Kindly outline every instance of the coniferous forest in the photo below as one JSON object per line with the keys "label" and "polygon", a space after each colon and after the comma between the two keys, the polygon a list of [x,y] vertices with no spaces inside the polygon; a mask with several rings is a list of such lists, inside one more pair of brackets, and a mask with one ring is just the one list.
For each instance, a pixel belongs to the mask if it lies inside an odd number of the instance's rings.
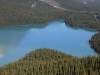
{"label": "coniferous forest", "polygon": [[0,3],[0,27],[14,26],[19,25],[23,25],[38,24],[42,24],[57,20],[63,20],[68,24],[71,26],[75,27],[88,28],[96,29],[100,29],[100,22],[96,21],[96,18],[94,16],[95,14],[99,14],[98,12],[94,13],[85,12],[79,11],[69,10],[71,11],[67,10],[63,10],[53,9],[36,8],[32,8],[30,7],[17,4],[10,3],[5,1],[6,0],[1,0]]}
{"label": "coniferous forest", "polygon": [[96,52],[99,54],[100,54],[100,31],[99,33],[94,35],[91,39],[92,40],[89,40],[90,45],[95,51]]}
{"label": "coniferous forest", "polygon": [[96,57],[97,56],[89,56],[80,58],[76,57],[63,53],[60,52],[52,49],[42,48],[31,52],[24,57],[18,61],[11,63],[0,68],[0,75],[100,75],[100,56]]}

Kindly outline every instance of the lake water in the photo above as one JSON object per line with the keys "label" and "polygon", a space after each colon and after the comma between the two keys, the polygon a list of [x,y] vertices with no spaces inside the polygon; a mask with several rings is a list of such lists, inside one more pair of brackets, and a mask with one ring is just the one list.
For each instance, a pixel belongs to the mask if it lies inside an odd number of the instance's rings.
{"label": "lake water", "polygon": [[50,23],[47,25],[41,25],[21,26],[17,27],[1,28],[0,31],[0,66],[7,64],[11,62],[13,62],[25,56],[25,54],[29,53],[29,52],[38,48],[44,48],[44,47],[58,50],[62,52],[64,52],[71,55],[80,57],[90,55],[96,55],[96,53],[90,47],[88,41],[96,32],[95,30],[83,29],[76,28],[72,28],[67,25],[62,21],[57,21]]}

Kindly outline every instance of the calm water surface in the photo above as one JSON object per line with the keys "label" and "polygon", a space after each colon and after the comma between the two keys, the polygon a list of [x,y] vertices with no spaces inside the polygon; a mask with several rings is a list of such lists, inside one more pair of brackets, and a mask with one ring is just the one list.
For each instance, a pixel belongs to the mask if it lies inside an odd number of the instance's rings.
{"label": "calm water surface", "polygon": [[64,22],[60,21],[56,21],[54,22],[53,22],[47,25],[44,25],[40,26],[42,25],[26,26],[14,27],[4,28],[0,29],[0,66],[7,64],[11,62],[13,62],[21,58],[31,51],[36,49],[39,48],[44,48],[44,47],[58,50],[62,52],[64,52],[68,54],[72,54],[71,55],[80,57],[90,55],[96,55],[96,54],[90,47],[88,41],[96,32],[97,31],[85,29],[72,28],[66,25]]}

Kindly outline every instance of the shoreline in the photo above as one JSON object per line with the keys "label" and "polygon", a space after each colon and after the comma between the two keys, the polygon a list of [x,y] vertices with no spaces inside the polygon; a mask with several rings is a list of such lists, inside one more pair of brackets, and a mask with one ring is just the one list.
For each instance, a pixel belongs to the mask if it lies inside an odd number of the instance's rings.
{"label": "shoreline", "polygon": [[[43,25],[48,26],[46,25],[52,22],[58,21],[62,21],[69,26],[74,28],[83,29],[91,29],[93,28],[83,27],[72,26],[69,24],[65,22],[67,21],[61,20],[53,20],[55,21],[50,21],[46,23],[36,24],[32,24],[22,25],[14,25],[1,27],[0,28],[1,29],[7,28],[14,27],[27,26],[33,26],[31,25],[35,26],[36,25],[36,26],[40,25],[41,26],[45,26]],[[98,54],[99,54],[92,46],[92,45],[89,41],[92,40],[92,37],[95,37],[93,36],[100,33],[100,30],[96,29],[92,29],[97,31],[99,32],[95,34],[88,40],[89,46]]]}

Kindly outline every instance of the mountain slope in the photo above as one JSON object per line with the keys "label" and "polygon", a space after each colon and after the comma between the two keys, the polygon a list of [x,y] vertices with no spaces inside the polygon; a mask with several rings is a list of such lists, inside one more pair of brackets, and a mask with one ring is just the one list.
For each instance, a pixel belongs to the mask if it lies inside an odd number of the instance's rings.
{"label": "mountain slope", "polygon": [[48,8],[54,8],[54,7],[50,5],[39,0],[6,0],[6,1],[19,4],[23,5],[32,6],[30,7],[35,7]]}
{"label": "mountain slope", "polygon": [[67,10],[60,5],[60,4],[53,0],[40,0],[42,1],[46,3],[47,3],[55,8],[60,9]]}
{"label": "mountain slope", "polygon": [[99,6],[100,8],[100,0],[77,0],[85,4],[90,5]]}
{"label": "mountain slope", "polygon": [[[95,19],[94,14],[90,13],[88,13],[76,11],[63,10],[51,9],[35,8],[27,7],[29,6],[22,6],[24,5],[10,3],[3,0],[1,0],[0,3],[0,27],[13,26],[19,25],[34,24],[42,24],[57,20],[63,20],[68,24],[74,27],[80,27],[96,29],[100,29],[100,22]],[[88,18],[88,22],[87,20]]]}
{"label": "mountain slope", "polygon": [[89,7],[81,3],[76,0],[54,0],[64,7],[68,9],[75,10],[80,10],[81,11],[88,10]]}
{"label": "mountain slope", "polygon": [[83,3],[78,1],[79,0],[6,0],[6,1],[20,4],[25,5],[27,5],[33,7],[47,8],[52,8],[63,9],[63,10],[67,9],[68,11],[68,9],[72,10],[85,11],[96,11],[100,10],[99,8],[94,7],[84,4]]}
{"label": "mountain slope", "polygon": [[53,0],[7,0],[8,2],[19,3],[17,4],[27,5],[32,7],[36,7],[47,8],[54,8],[66,10],[63,8],[62,7],[60,4]]}

